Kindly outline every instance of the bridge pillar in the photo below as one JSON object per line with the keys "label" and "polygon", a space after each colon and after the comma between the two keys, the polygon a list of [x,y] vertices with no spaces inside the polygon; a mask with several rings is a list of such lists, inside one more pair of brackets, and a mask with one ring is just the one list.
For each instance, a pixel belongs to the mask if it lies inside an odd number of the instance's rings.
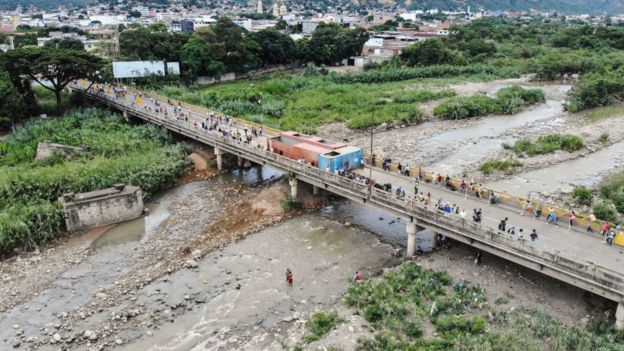
{"label": "bridge pillar", "polygon": [[313,195],[319,195],[320,190],[319,187],[318,187],[314,185],[313,186]]}
{"label": "bridge pillar", "polygon": [[250,161],[245,159],[243,163],[243,167],[246,168],[251,168],[252,166],[251,162]]}
{"label": "bridge pillar", "polygon": [[240,169],[243,165],[243,158],[241,156],[237,156],[237,164]]}
{"label": "bridge pillar", "polygon": [[624,301],[620,301],[617,307],[615,316],[616,320],[615,322],[615,326],[617,330],[624,330]]}
{"label": "bridge pillar", "polygon": [[216,146],[215,144],[214,151],[215,156],[216,154],[217,168],[218,170],[222,170],[223,160],[222,156],[222,152],[217,144]]}
{"label": "bridge pillar", "polygon": [[125,122],[129,122],[129,116],[127,110],[124,110],[123,113],[123,118],[127,121]]}
{"label": "bridge pillar", "polygon": [[408,222],[406,225],[406,230],[408,237],[407,249],[406,254],[407,257],[411,257],[414,256],[416,247],[416,235],[417,227],[416,222]]}
{"label": "bridge pillar", "polygon": [[291,195],[293,198],[297,198],[298,190],[298,180],[294,177],[293,177],[289,179],[289,184],[291,188]]}

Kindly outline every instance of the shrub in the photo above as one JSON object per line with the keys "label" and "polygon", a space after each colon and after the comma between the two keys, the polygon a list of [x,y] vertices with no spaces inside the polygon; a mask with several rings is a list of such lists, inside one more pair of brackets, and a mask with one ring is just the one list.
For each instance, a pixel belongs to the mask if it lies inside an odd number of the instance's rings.
{"label": "shrub", "polygon": [[591,190],[587,188],[580,186],[582,187],[575,187],[572,193],[572,197],[580,204],[589,206],[592,204],[593,200],[593,194]]}
{"label": "shrub", "polygon": [[310,320],[306,322],[305,326],[311,334],[307,336],[303,339],[308,343],[317,340],[324,335],[333,329],[338,325],[346,321],[342,318],[335,311],[330,313],[318,312],[313,314]]}
{"label": "shrub", "polygon": [[548,135],[540,136],[535,143],[525,139],[516,142],[513,148],[516,153],[525,153],[530,156],[541,154],[547,154],[559,150],[564,150],[570,152],[576,151],[584,147],[582,139],[578,136],[566,134],[550,134]]}
{"label": "shrub", "polygon": [[481,171],[485,174],[490,174],[494,170],[508,171],[516,167],[522,166],[522,163],[517,160],[513,159],[509,159],[501,160],[495,159],[493,160],[489,160],[481,165]]}
{"label": "shrub", "polygon": [[614,210],[607,205],[599,204],[593,206],[593,212],[598,219],[611,222],[616,222],[618,218],[617,219],[617,215]]}
{"label": "shrub", "polygon": [[500,107],[495,99],[487,96],[478,95],[476,96],[451,98],[434,109],[434,115],[441,118],[448,119],[452,119],[456,120],[493,114],[500,113]]}
{"label": "shrub", "polygon": [[475,316],[470,319],[463,316],[458,317],[450,316],[444,316],[436,319],[434,323],[438,332],[445,333],[460,333],[479,334],[484,332],[486,328],[486,323],[484,319],[478,316]]}
{"label": "shrub", "polygon": [[299,208],[301,204],[300,203],[298,199],[290,195],[287,196],[281,200],[281,204],[282,208],[285,212],[289,212]]}
{"label": "shrub", "polygon": [[599,142],[604,144],[607,143],[609,141],[609,137],[610,137],[608,133],[603,133],[599,136],[598,141]]}

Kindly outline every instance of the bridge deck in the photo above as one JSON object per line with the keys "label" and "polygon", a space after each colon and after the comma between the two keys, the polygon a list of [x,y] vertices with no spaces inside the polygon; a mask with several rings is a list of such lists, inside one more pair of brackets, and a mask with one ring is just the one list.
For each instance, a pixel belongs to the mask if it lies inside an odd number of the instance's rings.
{"label": "bridge deck", "polygon": [[[443,187],[425,183],[419,184],[419,192],[431,193],[433,202],[441,198],[446,202],[457,205],[466,211],[466,228],[459,225],[455,220],[432,211],[432,207],[409,200],[397,200],[395,196],[378,190],[369,195],[366,186],[316,169],[307,167],[264,150],[267,139],[263,137],[254,139],[250,145],[223,139],[215,133],[202,130],[194,125],[194,121],[199,126],[207,116],[182,106],[182,111],[189,116],[189,122],[173,119],[173,107],[163,100],[158,104],[168,112],[168,118],[153,111],[155,107],[154,100],[143,93],[142,104],[136,105],[136,95],[130,92],[126,98],[117,98],[108,92],[90,95],[111,105],[154,123],[158,123],[172,130],[212,145],[219,145],[229,152],[244,156],[256,162],[271,164],[286,170],[295,171],[297,177],[351,199],[370,203],[402,217],[413,218],[425,226],[429,226],[442,233],[531,267],[563,280],[612,299],[619,300],[624,296],[624,279],[621,247],[607,246],[599,234],[586,234],[582,228],[569,229],[566,222],[558,226],[546,224],[544,217],[536,220],[529,216],[521,216],[518,210],[498,205],[488,206],[486,199],[479,199],[448,190]],[[412,199],[415,180],[374,168],[371,176],[379,183],[391,183],[394,189],[401,185]],[[513,238],[506,234],[500,234],[495,230],[500,220],[509,217],[507,227],[523,228],[527,239],[532,229],[536,229],[539,235],[538,241],[519,240],[517,233]],[[472,224],[472,212],[473,208],[483,208],[483,227]],[[367,177],[369,172],[369,168],[356,170]],[[234,131],[242,126],[238,123],[228,128]]]}

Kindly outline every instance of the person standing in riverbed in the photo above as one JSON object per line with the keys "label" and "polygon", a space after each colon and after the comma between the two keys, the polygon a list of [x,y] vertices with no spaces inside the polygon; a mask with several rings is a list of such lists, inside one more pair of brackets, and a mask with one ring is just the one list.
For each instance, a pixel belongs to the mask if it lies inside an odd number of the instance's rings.
{"label": "person standing in riverbed", "polygon": [[293,275],[290,269],[288,268],[287,267],[286,274],[286,280],[290,287],[293,283]]}

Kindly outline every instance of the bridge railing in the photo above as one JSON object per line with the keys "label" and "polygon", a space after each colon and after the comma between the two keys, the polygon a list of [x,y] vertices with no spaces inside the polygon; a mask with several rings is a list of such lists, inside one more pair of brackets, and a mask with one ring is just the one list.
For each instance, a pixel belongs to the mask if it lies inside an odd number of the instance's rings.
{"label": "bridge railing", "polygon": [[223,137],[215,132],[187,127],[184,122],[171,119],[167,119],[131,105],[110,99],[106,96],[90,93],[89,95],[104,102],[126,110],[142,118],[153,120],[173,130],[184,130],[185,134],[190,135],[199,140],[206,140],[216,145],[226,145],[235,150],[243,150],[247,153],[255,154],[260,158],[280,166],[286,170],[316,178],[333,186],[384,204],[401,212],[412,214],[416,217],[437,223],[441,223],[446,227],[460,233],[466,237],[493,244],[504,250],[519,252],[528,257],[533,257],[536,263],[546,263],[553,267],[581,276],[587,279],[620,292],[624,290],[624,275],[620,272],[596,265],[581,257],[577,257],[568,253],[552,252],[540,249],[535,243],[523,238],[503,233],[492,227],[467,220],[463,220],[456,215],[448,214],[430,207],[426,204],[412,197],[398,197],[391,192],[373,187],[369,193],[367,185],[337,174],[329,173],[277,154],[271,152],[263,147],[256,146],[227,137]]}

